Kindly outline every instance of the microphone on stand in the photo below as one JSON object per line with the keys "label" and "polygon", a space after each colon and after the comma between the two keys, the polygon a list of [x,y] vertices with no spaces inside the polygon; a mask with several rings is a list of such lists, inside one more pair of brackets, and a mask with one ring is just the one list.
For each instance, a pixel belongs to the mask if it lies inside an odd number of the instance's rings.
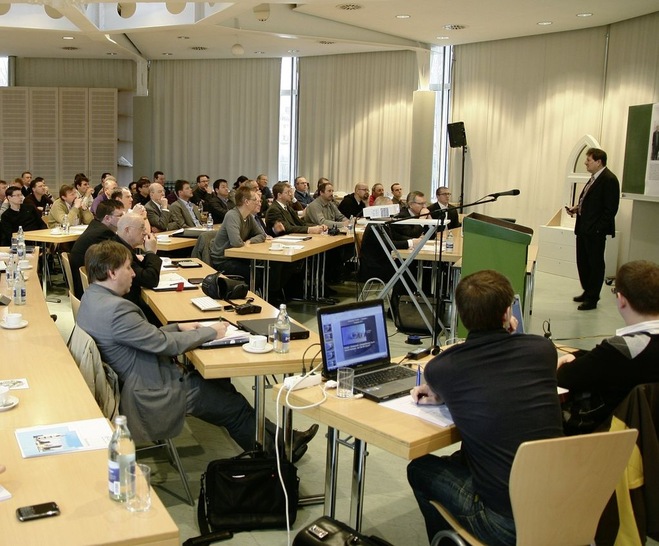
{"label": "microphone on stand", "polygon": [[520,194],[520,190],[518,189],[514,189],[506,191],[490,194],[486,197],[491,197],[495,199],[495,200],[499,198],[501,196],[516,196]]}

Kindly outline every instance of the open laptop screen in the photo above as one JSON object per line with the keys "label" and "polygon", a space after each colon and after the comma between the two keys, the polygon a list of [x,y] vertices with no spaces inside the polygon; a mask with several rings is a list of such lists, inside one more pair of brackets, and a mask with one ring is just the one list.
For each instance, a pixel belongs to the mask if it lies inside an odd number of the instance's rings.
{"label": "open laptop screen", "polygon": [[325,374],[333,376],[340,367],[358,367],[364,365],[384,363],[390,360],[385,314],[382,300],[367,301],[322,308],[317,312],[319,330],[321,341],[324,370]]}

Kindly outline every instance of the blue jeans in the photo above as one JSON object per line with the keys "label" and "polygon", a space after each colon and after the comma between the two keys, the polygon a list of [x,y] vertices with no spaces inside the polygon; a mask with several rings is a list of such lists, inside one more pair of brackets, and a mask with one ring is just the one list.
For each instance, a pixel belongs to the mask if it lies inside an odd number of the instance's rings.
{"label": "blue jeans", "polygon": [[428,537],[430,542],[437,532],[451,529],[450,525],[430,503],[431,500],[439,502],[472,534],[487,544],[493,546],[515,546],[516,540],[514,520],[496,513],[484,506],[478,495],[474,490],[472,476],[467,466],[461,461],[459,451],[448,458],[428,455],[412,461],[407,468],[408,479],[425,520]]}

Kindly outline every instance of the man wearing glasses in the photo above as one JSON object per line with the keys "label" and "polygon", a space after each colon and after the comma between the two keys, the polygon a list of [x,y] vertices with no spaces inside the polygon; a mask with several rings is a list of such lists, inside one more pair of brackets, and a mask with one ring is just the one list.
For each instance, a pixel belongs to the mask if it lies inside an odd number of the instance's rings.
{"label": "man wearing glasses", "polygon": [[8,187],[6,191],[6,196],[9,207],[3,214],[0,224],[0,246],[10,246],[12,233],[17,232],[20,225],[26,231],[43,229],[47,227],[41,217],[41,213],[34,207],[23,203],[24,197],[20,188],[14,187]]}
{"label": "man wearing glasses", "polygon": [[[402,219],[420,217],[427,220],[429,213],[425,196],[421,191],[411,191],[407,197],[407,207],[402,209],[396,217]],[[407,240],[416,239],[422,236],[424,231],[424,227],[420,225],[401,225],[399,222],[392,224],[392,238],[400,240],[403,239]]]}
{"label": "man wearing glasses", "polygon": [[459,220],[458,211],[456,208],[452,208],[449,201],[451,194],[448,188],[443,186],[436,189],[437,202],[429,206],[428,208],[433,219],[448,219],[450,222],[449,229],[453,229],[462,226]]}
{"label": "man wearing glasses", "polygon": [[347,218],[354,218],[363,216],[363,209],[368,205],[369,197],[369,190],[367,185],[363,183],[357,183],[354,189],[354,193],[346,195],[342,200],[338,207],[339,211]]}

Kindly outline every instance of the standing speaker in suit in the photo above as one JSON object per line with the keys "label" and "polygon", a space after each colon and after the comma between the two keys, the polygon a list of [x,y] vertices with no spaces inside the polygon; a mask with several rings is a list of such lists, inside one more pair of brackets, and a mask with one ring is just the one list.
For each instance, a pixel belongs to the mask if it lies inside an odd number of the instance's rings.
{"label": "standing speaker in suit", "polygon": [[591,310],[596,308],[605,274],[605,262],[604,258],[606,235],[615,236],[615,216],[618,210],[620,195],[620,186],[617,177],[606,167],[607,153],[597,148],[590,148],[586,153],[585,166],[591,177],[581,193],[578,204],[566,211],[571,215],[577,214],[575,226],[577,268],[583,291],[582,295],[576,296],[572,299],[580,304],[577,310]]}

